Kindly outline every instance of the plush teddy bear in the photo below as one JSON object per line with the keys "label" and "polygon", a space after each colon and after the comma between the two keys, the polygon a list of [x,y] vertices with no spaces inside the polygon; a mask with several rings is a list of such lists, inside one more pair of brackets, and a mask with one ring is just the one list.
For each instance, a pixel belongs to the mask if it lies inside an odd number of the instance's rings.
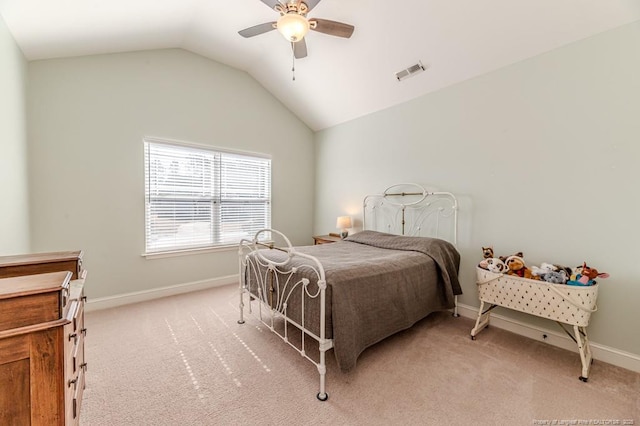
{"label": "plush teddy bear", "polygon": [[532,278],[531,271],[526,265],[523,258],[519,256],[510,256],[506,259],[505,264],[507,268],[507,274],[531,279]]}
{"label": "plush teddy bear", "polygon": [[523,252],[518,252],[514,254],[509,256],[499,256],[499,259],[506,263],[506,260],[510,257],[511,257],[515,256],[523,259],[524,257]]}
{"label": "plush teddy bear", "polygon": [[567,282],[568,285],[581,286],[590,286],[596,284],[595,278],[608,278],[610,274],[606,273],[600,273],[597,269],[588,267],[584,261],[583,264],[580,268],[579,272],[568,281]]}
{"label": "plush teddy bear", "polygon": [[564,284],[567,280],[567,276],[566,271],[562,270],[558,271],[552,271],[544,273],[540,277],[543,281],[556,284]]}

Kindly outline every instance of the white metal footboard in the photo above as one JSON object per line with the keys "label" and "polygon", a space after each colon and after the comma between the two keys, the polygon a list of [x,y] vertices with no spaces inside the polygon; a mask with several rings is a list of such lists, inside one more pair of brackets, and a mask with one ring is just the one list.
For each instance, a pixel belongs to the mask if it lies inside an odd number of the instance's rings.
{"label": "white metal footboard", "polygon": [[[329,399],[325,387],[326,366],[325,361],[325,352],[333,347],[333,339],[326,339],[326,287],[325,272],[321,263],[315,257],[296,251],[286,236],[280,232],[272,229],[264,229],[255,234],[253,240],[242,240],[239,247],[240,289],[240,315],[239,324],[244,324],[245,297],[248,297],[249,312],[254,314],[261,322],[317,367],[320,377],[320,386],[317,398],[322,401]],[[319,324],[310,324],[307,319],[305,307],[312,301],[319,299]],[[318,342],[319,352],[319,362],[307,355],[306,348],[307,336]],[[289,331],[290,325],[299,330],[301,337],[300,348],[290,341]],[[299,299],[300,307],[295,319],[288,315],[292,299]],[[267,237],[279,236],[284,242],[284,247],[277,247],[272,244],[263,242]],[[276,322],[283,322],[283,332],[276,328]],[[255,300],[257,305],[255,309],[252,305]],[[319,326],[316,333],[315,325]]]}

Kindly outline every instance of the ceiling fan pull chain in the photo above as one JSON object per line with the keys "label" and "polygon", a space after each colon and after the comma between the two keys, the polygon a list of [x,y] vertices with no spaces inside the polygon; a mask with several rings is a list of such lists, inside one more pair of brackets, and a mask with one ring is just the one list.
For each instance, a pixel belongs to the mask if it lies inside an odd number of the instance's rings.
{"label": "ceiling fan pull chain", "polygon": [[295,54],[292,49],[292,70],[291,68],[292,74],[292,81],[295,81]]}

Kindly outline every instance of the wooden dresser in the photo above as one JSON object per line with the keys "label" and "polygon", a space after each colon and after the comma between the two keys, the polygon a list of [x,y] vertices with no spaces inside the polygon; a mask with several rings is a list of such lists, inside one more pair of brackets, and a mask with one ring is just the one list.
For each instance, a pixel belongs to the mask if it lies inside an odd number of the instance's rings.
{"label": "wooden dresser", "polygon": [[[80,408],[87,364],[84,357],[84,339],[86,332],[84,325],[84,284],[86,273],[81,264],[82,252],[62,252],[34,255],[0,257],[0,277],[10,275],[0,279],[0,384],[0,425],[78,425]],[[75,262],[65,263],[75,256]],[[15,276],[17,270],[21,275]]]}

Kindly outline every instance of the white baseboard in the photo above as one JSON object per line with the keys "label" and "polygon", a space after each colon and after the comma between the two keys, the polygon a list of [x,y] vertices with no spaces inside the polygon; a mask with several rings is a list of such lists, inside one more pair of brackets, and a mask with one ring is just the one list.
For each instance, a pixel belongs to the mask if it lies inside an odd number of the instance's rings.
{"label": "white baseboard", "polygon": [[164,287],[122,294],[100,298],[88,299],[84,309],[88,312],[116,307],[128,304],[141,302],[169,296],[231,284],[238,282],[238,275],[232,275],[217,278],[192,282],[185,283]]}
{"label": "white baseboard", "polygon": [[[577,345],[565,334],[560,331],[554,331],[531,325],[497,314],[492,310],[490,317],[490,322],[491,326],[502,329],[536,340],[578,353]],[[617,366],[636,372],[640,372],[640,355],[627,352],[603,345],[590,341],[593,358]],[[458,304],[458,312],[462,316],[476,320],[478,313],[478,308],[462,304]],[[477,338],[481,339],[482,333],[480,333]]]}

